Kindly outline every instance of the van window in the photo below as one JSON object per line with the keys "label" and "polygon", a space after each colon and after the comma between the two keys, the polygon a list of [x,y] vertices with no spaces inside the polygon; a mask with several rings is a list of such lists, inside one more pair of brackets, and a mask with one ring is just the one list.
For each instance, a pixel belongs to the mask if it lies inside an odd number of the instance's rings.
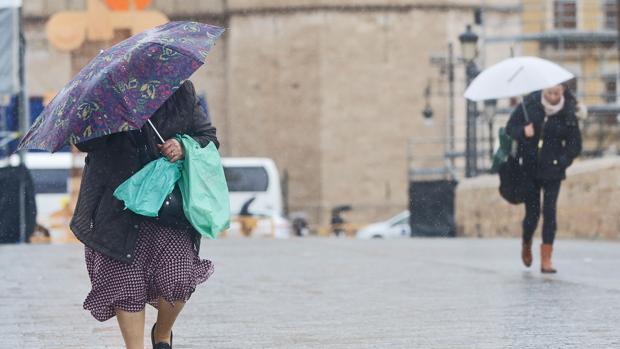
{"label": "van window", "polygon": [[224,171],[228,186],[229,192],[263,192],[267,191],[269,181],[268,174],[265,168],[256,166],[257,167],[224,167]]}

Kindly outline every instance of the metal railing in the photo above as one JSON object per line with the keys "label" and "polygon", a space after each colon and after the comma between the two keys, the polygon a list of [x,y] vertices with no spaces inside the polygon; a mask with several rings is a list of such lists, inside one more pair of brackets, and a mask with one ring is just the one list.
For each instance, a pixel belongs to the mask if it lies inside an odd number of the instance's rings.
{"label": "metal railing", "polygon": [[[466,154],[465,150],[466,142],[465,138],[455,138],[452,142],[447,138],[441,138],[427,139],[417,138],[408,140],[407,149],[407,172],[409,180],[424,180],[457,179],[465,178]],[[580,126],[583,142],[582,158],[593,158],[614,155],[620,155],[620,104],[608,105],[591,106],[587,118],[580,120]],[[512,108],[501,108],[495,117],[492,126],[480,119],[477,123],[479,137],[476,138],[476,161],[477,165],[476,174],[478,175],[491,173],[493,155],[498,146],[497,134],[500,128],[505,126]],[[454,144],[454,148],[450,148],[450,144]]]}
{"label": "metal railing", "polygon": [[581,129],[583,141],[583,157],[599,157],[609,155],[620,155],[620,105],[603,105],[590,107],[589,114],[587,118],[581,122]]}
{"label": "metal railing", "polygon": [[[407,146],[407,173],[410,180],[422,181],[426,180],[453,179],[457,180],[466,177],[466,141],[463,137],[453,139],[454,149],[449,149],[449,140],[436,138],[434,139],[422,139],[418,138],[409,140]],[[491,172],[492,158],[492,153],[495,148],[495,137],[489,137],[488,125],[479,121],[478,126],[478,135],[476,139],[477,150],[475,154],[477,167],[475,172],[479,175]]]}

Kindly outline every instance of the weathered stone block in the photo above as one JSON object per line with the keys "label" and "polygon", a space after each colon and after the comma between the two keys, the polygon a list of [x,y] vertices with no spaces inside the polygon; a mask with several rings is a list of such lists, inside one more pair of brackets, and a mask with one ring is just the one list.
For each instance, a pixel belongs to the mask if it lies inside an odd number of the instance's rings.
{"label": "weathered stone block", "polygon": [[[558,203],[558,238],[614,239],[620,238],[620,204],[617,198],[620,193],[620,180],[616,180],[620,174],[620,158],[614,157],[602,159],[577,162],[568,172],[568,179],[563,182]],[[457,189],[456,204],[456,217],[460,235],[475,237],[487,237],[502,236],[519,237],[521,233],[521,220],[524,214],[523,205],[514,206],[507,203],[501,198],[497,190],[499,183],[497,176],[485,176],[462,181]]]}

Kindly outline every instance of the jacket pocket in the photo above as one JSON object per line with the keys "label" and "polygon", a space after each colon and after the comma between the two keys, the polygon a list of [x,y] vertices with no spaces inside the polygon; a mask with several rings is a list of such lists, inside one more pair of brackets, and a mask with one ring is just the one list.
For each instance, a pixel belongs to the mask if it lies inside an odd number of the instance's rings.
{"label": "jacket pocket", "polygon": [[94,209],[92,211],[90,219],[90,224],[89,226],[90,230],[94,230],[96,222],[97,222],[97,215],[102,205],[102,195],[100,195],[100,196],[97,203],[94,205]]}

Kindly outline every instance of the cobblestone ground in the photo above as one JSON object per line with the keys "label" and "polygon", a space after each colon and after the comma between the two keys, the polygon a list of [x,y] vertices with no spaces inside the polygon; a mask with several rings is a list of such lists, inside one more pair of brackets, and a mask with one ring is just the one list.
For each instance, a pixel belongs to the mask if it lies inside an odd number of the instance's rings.
{"label": "cobblestone ground", "polygon": [[[362,241],[341,239],[241,240],[204,241],[202,255],[215,261],[217,271],[210,280],[196,291],[175,327],[175,348],[499,348],[620,348],[620,244],[611,242],[557,241],[555,262],[560,274],[544,277],[538,270],[538,257],[531,271],[520,266],[518,240],[442,240]],[[115,319],[100,324],[82,309],[82,302],[89,289],[81,245],[16,246],[0,245],[0,348],[123,348]],[[147,326],[149,330],[155,316],[154,309],[147,308]]]}

